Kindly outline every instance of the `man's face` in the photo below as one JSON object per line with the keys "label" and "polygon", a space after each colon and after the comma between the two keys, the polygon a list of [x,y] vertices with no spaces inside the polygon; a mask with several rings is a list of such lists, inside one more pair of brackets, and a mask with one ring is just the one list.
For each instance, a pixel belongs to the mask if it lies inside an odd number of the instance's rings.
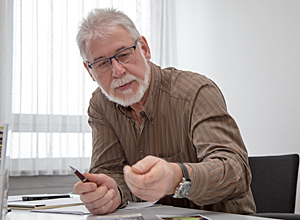
{"label": "man's face", "polygon": [[[115,58],[111,59],[112,65],[110,69],[105,72],[97,74],[93,69],[89,69],[85,63],[85,66],[93,78],[98,84],[103,93],[112,101],[124,106],[128,106],[138,102],[141,100],[149,86],[150,77],[150,67],[148,62],[150,58],[150,51],[145,38],[141,37],[139,40],[140,45],[137,45],[135,58],[126,64],[120,64]],[[123,28],[117,28],[110,36],[107,40],[104,41],[98,38],[90,40],[87,44],[86,49],[87,60],[91,63],[93,63],[98,60],[111,57],[122,50],[134,45],[136,39],[132,39]]]}

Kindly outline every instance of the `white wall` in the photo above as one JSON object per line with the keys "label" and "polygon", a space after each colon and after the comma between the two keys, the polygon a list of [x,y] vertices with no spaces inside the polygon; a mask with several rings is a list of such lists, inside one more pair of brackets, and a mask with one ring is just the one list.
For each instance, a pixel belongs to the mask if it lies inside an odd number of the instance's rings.
{"label": "white wall", "polygon": [[[205,74],[219,85],[226,99],[229,111],[236,120],[238,124],[250,155],[270,155],[294,153],[300,154],[300,33],[300,0],[176,0],[176,11],[178,62],[178,68],[190,70]],[[300,214],[300,179],[298,185],[298,195],[296,212]]]}

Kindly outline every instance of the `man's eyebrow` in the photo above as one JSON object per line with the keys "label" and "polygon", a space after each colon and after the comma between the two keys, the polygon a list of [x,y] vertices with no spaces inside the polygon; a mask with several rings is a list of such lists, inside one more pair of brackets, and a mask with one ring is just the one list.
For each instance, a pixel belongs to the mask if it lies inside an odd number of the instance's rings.
{"label": "man's eyebrow", "polygon": [[[115,49],[115,54],[114,55],[119,52],[123,50],[124,49],[129,48],[125,46],[123,46],[119,47],[116,51]],[[107,58],[104,56],[100,56],[95,58],[94,57],[93,62],[95,62],[99,60]]]}

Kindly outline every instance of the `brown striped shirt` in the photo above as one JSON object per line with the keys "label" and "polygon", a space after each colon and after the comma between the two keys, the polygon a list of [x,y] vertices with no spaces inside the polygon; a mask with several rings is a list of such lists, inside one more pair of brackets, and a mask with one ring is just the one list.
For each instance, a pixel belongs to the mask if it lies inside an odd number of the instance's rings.
{"label": "brown striped shirt", "polygon": [[171,162],[177,162],[188,163],[194,171],[194,178],[190,194],[184,199],[175,199],[167,195],[158,202],[163,204],[216,211],[245,214],[255,213],[255,205],[250,188],[251,174],[248,163],[247,152],[236,123],[227,111],[225,101],[220,90],[211,80],[200,74],[177,70],[173,68],[162,69],[151,62],[151,80],[149,96],[144,109],[140,114],[144,121],[143,125],[140,129],[136,124],[131,112],[130,107],[126,108],[109,101],[101,92],[99,88],[93,93],[88,111],[89,117],[89,123],[92,129],[93,139],[93,149],[90,173],[105,173],[115,179],[122,195],[122,203],[124,204],[128,201],[142,201],[132,194],[126,185],[123,176],[123,167],[127,164],[131,166],[141,159],[148,155],[156,156]]}

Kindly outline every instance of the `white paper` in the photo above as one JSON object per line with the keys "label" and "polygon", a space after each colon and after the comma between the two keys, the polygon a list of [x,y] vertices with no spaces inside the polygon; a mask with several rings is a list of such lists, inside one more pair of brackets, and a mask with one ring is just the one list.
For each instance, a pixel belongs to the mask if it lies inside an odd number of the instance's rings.
{"label": "white paper", "polygon": [[[30,211],[37,212],[50,213],[65,214],[84,215],[91,214],[87,208],[83,205],[77,205],[79,206],[74,206],[57,208],[49,209],[36,210],[32,210]],[[156,202],[156,201],[154,202],[129,202],[127,206],[124,208],[119,210],[128,210],[139,209],[148,207],[153,206]]]}
{"label": "white paper", "polygon": [[83,205],[79,205],[77,206],[73,206],[50,209],[36,210],[30,210],[33,212],[52,213],[63,214],[84,215],[91,214],[89,210]]}
{"label": "white paper", "polygon": [[78,196],[77,196],[72,197],[71,195],[71,198],[66,198],[52,199],[44,200],[26,201],[18,200],[18,198],[17,197],[11,198],[9,198],[8,206],[13,208],[14,207],[20,207],[18,208],[24,207],[24,208],[32,206],[38,206],[37,208],[47,209],[47,207],[52,208],[57,208],[60,206],[78,205],[82,204],[82,202]]}
{"label": "white paper", "polygon": [[212,220],[210,219],[205,216],[198,214],[194,214],[192,215],[156,215],[156,217],[162,220],[183,220],[188,219],[193,220],[191,219],[198,220]]}
{"label": "white paper", "polygon": [[127,206],[124,208],[122,209],[126,210],[135,209],[139,209],[153,206],[157,201],[153,202],[129,202]]}

